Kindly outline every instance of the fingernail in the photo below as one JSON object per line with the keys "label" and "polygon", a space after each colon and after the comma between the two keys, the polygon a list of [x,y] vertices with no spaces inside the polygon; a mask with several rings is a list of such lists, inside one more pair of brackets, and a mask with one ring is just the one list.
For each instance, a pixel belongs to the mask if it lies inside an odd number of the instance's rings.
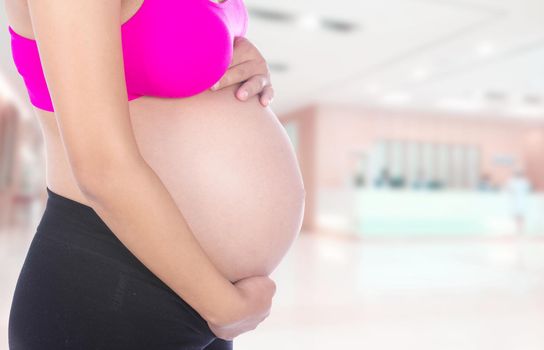
{"label": "fingernail", "polygon": [[214,84],[211,88],[211,90],[216,90],[218,88],[219,84],[218,82]]}
{"label": "fingernail", "polygon": [[248,92],[244,90],[240,93],[240,97],[243,99],[247,98],[248,94]]}

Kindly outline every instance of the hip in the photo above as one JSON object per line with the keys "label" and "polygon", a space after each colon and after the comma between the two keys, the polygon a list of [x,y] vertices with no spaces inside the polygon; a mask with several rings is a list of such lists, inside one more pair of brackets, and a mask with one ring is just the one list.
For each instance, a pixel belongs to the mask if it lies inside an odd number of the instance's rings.
{"label": "hip", "polygon": [[10,349],[26,349],[40,345],[40,348],[109,349],[137,349],[141,348],[174,349],[184,346],[193,349],[201,349],[216,339],[203,318],[190,306],[132,255],[113,234],[90,207],[48,191],[48,200],[46,208],[26,256],[18,279],[10,311],[9,326]]}

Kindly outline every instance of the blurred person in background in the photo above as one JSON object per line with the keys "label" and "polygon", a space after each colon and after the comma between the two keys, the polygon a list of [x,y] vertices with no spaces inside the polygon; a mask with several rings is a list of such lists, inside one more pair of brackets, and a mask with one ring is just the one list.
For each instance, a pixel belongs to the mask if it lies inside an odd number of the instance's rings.
{"label": "blurred person in background", "polygon": [[510,205],[516,224],[516,231],[519,235],[525,232],[529,196],[531,191],[531,184],[529,180],[525,175],[524,171],[519,168],[514,171],[506,186],[508,192],[510,197]]}
{"label": "blurred person in background", "polygon": [[269,276],[283,258],[299,232],[302,221],[305,193],[295,154],[288,135],[269,105],[273,95],[267,64],[256,48],[245,37],[249,19],[243,0],[173,2],[104,0],[5,0],[13,60],[26,85],[34,111],[44,135],[46,150],[47,204],[19,274],[9,314],[9,343],[11,349],[205,349],[212,350],[233,349],[232,338],[256,328],[269,314],[276,286]]}
{"label": "blurred person in background", "polygon": [[420,168],[420,169],[417,171],[416,176],[412,183],[412,188],[418,190],[427,188],[427,184],[426,177],[424,170]]}
{"label": "blurred person in background", "polygon": [[489,174],[485,173],[484,173],[480,176],[477,187],[479,191],[490,191],[494,190],[494,188],[493,183]]}
{"label": "blurred person in background", "polygon": [[378,188],[387,188],[391,186],[391,178],[389,170],[387,168],[383,168],[374,182],[374,186]]}

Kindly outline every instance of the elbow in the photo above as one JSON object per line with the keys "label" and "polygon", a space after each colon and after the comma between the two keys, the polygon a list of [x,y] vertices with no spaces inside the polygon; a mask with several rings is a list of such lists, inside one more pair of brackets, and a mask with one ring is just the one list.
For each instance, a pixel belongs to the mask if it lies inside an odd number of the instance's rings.
{"label": "elbow", "polygon": [[104,173],[104,171],[99,169],[90,167],[86,167],[85,169],[77,168],[78,169],[73,168],[73,172],[76,183],[78,187],[81,192],[87,199],[92,200],[96,200],[100,192],[103,188],[101,189],[100,183],[107,183],[108,179],[111,175]]}
{"label": "elbow", "polygon": [[110,168],[88,165],[82,166],[72,166],[73,174],[77,185],[82,194],[88,199],[92,201],[96,201],[100,197],[102,192],[105,191],[110,179],[114,176],[115,170]]}
{"label": "elbow", "polygon": [[136,164],[125,159],[120,159],[106,158],[99,161],[85,162],[72,162],[72,171],[78,187],[83,195],[89,200],[94,202],[98,201],[106,195],[111,194],[114,189],[129,178],[130,174],[134,174],[137,170]]}

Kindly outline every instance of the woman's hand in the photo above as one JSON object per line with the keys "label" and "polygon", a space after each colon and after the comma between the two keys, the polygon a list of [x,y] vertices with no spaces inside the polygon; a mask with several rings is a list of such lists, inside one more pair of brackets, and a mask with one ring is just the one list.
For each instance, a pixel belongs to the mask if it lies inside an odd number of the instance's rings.
{"label": "woman's hand", "polygon": [[235,282],[234,285],[237,289],[241,298],[241,302],[236,315],[228,321],[224,321],[219,324],[214,324],[209,321],[207,321],[210,328],[216,336],[225,340],[231,340],[235,337],[243,333],[254,329],[265,319],[269,316],[272,303],[272,299],[276,291],[276,286],[273,280],[266,276],[252,276]]}
{"label": "woman's hand", "polygon": [[236,93],[238,99],[244,101],[253,95],[260,94],[260,103],[265,107],[271,103],[274,97],[274,91],[271,84],[269,68],[265,59],[254,45],[246,37],[236,37],[234,41],[233,58],[228,70],[224,75],[210,90],[217,90],[237,83],[244,82],[238,89]]}

